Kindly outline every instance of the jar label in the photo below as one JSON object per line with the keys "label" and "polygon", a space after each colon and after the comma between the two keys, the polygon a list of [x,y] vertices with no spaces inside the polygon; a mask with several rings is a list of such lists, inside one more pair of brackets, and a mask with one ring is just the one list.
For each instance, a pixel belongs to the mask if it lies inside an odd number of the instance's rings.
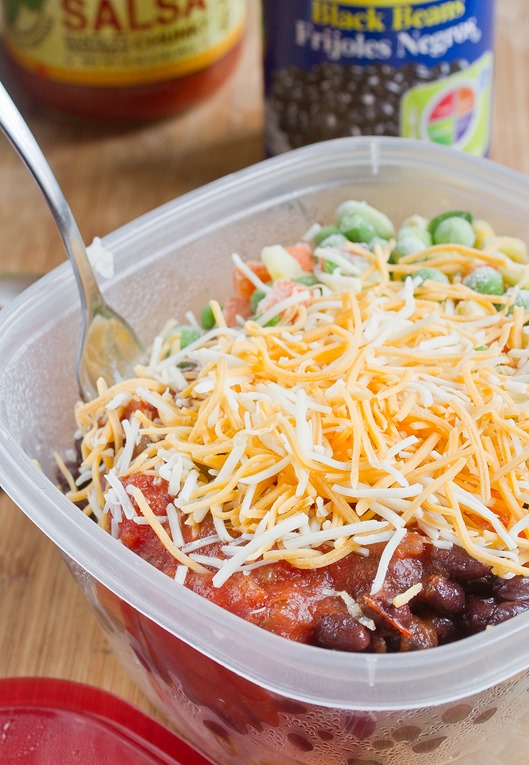
{"label": "jar label", "polygon": [[265,83],[267,152],[272,155],[313,142],[349,135],[390,135],[413,137],[459,148],[478,155],[484,155],[489,148],[493,69],[493,30],[494,0],[373,0],[289,0],[288,4],[272,0],[263,2],[265,29]]}
{"label": "jar label", "polygon": [[203,70],[228,53],[242,37],[246,11],[245,0],[4,0],[4,38],[10,53],[19,64],[31,72],[65,83],[104,87],[110,87],[147,84],[181,77]]}

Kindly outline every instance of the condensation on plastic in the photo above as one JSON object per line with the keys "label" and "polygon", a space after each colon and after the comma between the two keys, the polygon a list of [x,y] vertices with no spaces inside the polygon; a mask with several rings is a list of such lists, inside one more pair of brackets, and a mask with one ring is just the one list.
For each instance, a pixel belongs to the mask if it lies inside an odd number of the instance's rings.
{"label": "condensation on plastic", "polygon": [[[177,726],[220,765],[290,763],[351,765],[356,762],[415,765],[430,762],[442,763],[478,747],[526,711],[529,700],[529,613],[463,641],[418,653],[395,655],[350,655],[292,643],[247,623],[179,586],[119,544],[80,512],[53,486],[52,451],[70,446],[74,427],[72,411],[77,396],[74,370],[79,323],[74,281],[68,266],[64,264],[27,291],[0,315],[0,482],[22,509],[62,550],[81,586],[107,628],[118,656]],[[471,208],[477,217],[488,218],[498,232],[529,238],[529,178],[486,161],[416,141],[347,138],[295,151],[227,177],[155,210],[104,239],[116,255],[116,275],[105,288],[109,300],[133,323],[146,343],[167,319],[201,307],[211,295],[222,299],[230,293],[232,251],[250,258],[266,244],[293,240],[316,220],[330,217],[338,203],[347,198],[363,199],[385,210],[397,223],[412,212],[428,216],[443,209]],[[38,458],[43,474],[32,463]]]}

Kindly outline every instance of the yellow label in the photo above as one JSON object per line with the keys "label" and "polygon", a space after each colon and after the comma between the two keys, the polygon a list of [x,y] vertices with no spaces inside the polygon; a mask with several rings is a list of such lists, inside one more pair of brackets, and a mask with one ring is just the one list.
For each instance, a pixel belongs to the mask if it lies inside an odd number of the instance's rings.
{"label": "yellow label", "polygon": [[106,87],[146,84],[180,77],[200,71],[228,53],[241,38],[245,20],[246,0],[2,0],[4,5],[5,41],[12,56],[28,70],[61,82]]}
{"label": "yellow label", "polygon": [[[465,15],[466,9],[465,0],[432,0],[428,3],[423,0],[419,2],[386,2],[379,0],[370,4],[366,2],[360,3],[355,0],[313,0],[311,18],[314,23],[320,25],[329,25],[348,32],[384,33],[390,29],[394,31],[413,29],[421,30],[457,21]],[[391,25],[387,23],[388,13],[387,9],[392,10]]]}
{"label": "yellow label", "polygon": [[440,0],[327,0],[328,3],[333,3],[342,6],[348,6],[362,8],[390,8],[397,7],[426,5],[431,4],[438,3]]}

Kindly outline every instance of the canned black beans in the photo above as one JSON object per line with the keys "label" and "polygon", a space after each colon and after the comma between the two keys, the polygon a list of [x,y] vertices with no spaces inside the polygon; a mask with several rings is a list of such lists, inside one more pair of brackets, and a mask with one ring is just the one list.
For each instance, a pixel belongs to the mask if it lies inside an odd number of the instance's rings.
{"label": "canned black beans", "polygon": [[493,57],[492,44],[493,0],[452,0],[448,2],[335,2],[263,0],[265,39],[266,150],[270,156],[311,143],[344,136],[381,135],[413,137],[459,148],[481,156],[487,152],[489,144]]}

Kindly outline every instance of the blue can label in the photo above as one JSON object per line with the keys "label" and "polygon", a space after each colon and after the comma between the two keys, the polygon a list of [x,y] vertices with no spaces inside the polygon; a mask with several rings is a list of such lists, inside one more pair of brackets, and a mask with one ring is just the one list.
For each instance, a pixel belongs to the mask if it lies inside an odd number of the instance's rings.
{"label": "blue can label", "polygon": [[265,33],[266,152],[274,154],[309,143],[347,135],[397,135],[431,141],[455,147],[479,155],[485,155],[489,148],[493,69],[493,32],[494,0],[365,1],[349,0],[262,0]]}

